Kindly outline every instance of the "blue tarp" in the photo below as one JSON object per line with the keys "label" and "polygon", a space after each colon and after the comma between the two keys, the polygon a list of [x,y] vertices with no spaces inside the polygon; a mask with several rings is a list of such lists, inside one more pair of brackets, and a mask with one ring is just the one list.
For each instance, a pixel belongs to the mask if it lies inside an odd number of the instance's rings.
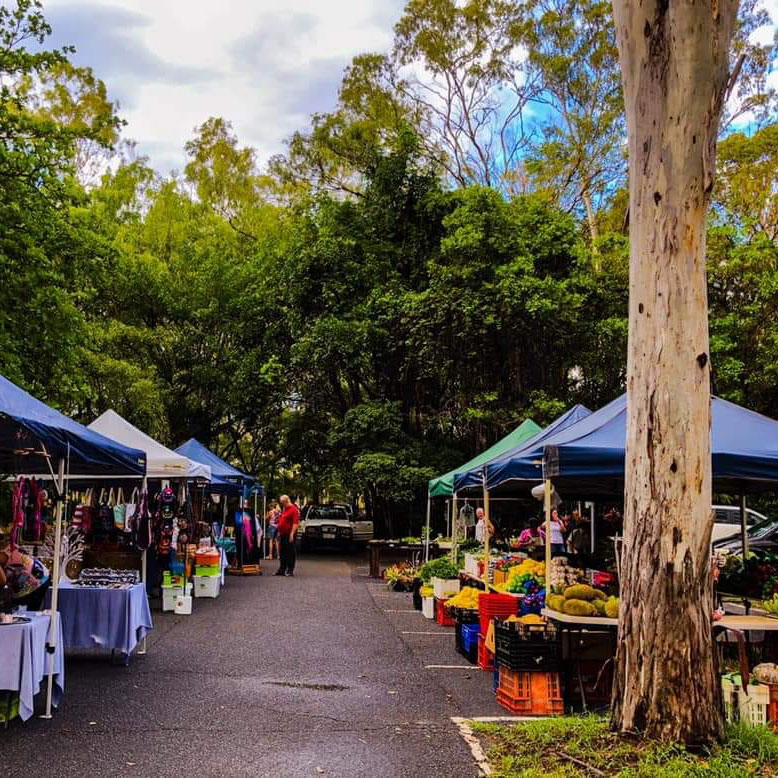
{"label": "blue tarp", "polygon": [[[595,494],[620,493],[625,468],[626,420],[626,394],[574,425],[552,437],[533,453],[543,459],[547,477],[551,477],[564,495],[564,483],[579,493]],[[778,422],[713,396],[711,439],[714,488],[719,491],[749,492],[778,488]],[[538,468],[538,481],[542,477]]]}
{"label": "blue tarp", "polygon": [[527,473],[522,457],[527,453],[533,452],[548,438],[591,414],[589,409],[580,404],[572,407],[549,425],[515,447],[498,455],[487,462],[463,472],[456,473],[454,479],[454,489],[457,493],[462,490],[479,489],[483,487],[484,467],[487,472],[487,485],[490,489],[489,479],[495,480],[496,485],[522,476],[536,479],[535,468],[532,468],[530,475],[512,475],[512,471]]}
{"label": "blue tarp", "polygon": [[127,447],[83,426],[46,405],[0,375],[0,470],[6,474],[25,473],[45,474],[49,472],[48,460],[56,473],[59,458],[69,458],[70,471],[85,475],[146,475],[146,452]]}
{"label": "blue tarp", "polygon": [[253,486],[257,493],[262,496],[263,492],[261,485],[255,483],[255,478],[233,467],[195,439],[192,438],[174,450],[179,454],[199,463],[210,466],[212,476],[209,489],[214,492],[232,492],[238,494],[243,492],[244,486]]}

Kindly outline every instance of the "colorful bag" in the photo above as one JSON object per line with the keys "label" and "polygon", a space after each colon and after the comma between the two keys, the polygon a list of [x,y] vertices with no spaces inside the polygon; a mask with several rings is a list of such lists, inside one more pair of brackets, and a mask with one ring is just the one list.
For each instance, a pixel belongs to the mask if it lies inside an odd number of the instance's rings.
{"label": "colorful bag", "polygon": [[123,490],[120,488],[117,494],[116,503],[113,507],[113,524],[114,528],[121,531],[125,531],[127,506],[124,502]]}

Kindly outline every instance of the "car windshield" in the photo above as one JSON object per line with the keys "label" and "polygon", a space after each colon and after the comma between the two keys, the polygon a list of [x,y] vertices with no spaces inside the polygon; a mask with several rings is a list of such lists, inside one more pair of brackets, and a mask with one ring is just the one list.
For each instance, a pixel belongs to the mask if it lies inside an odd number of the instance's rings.
{"label": "car windshield", "polygon": [[778,520],[772,519],[768,519],[749,529],[748,534],[749,538],[755,540],[762,539],[771,535],[778,531]]}
{"label": "car windshield", "polygon": [[341,508],[333,507],[318,506],[310,509],[307,516],[307,520],[341,521],[347,521],[348,517],[345,511]]}

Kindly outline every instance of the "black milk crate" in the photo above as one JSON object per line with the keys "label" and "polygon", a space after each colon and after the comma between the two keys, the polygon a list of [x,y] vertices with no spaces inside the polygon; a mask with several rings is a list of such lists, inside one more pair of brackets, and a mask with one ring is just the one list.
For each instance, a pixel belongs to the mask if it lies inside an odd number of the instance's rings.
{"label": "black milk crate", "polygon": [[479,623],[479,613],[477,609],[457,608],[452,608],[451,610],[454,618],[458,624],[474,624]]}
{"label": "black milk crate", "polygon": [[458,653],[468,660],[472,664],[477,664],[478,658],[478,644],[476,643],[472,645],[468,651],[462,646],[460,640],[460,644],[457,648]]}
{"label": "black milk crate", "polygon": [[500,665],[512,671],[540,671],[553,672],[560,670],[561,658],[561,649],[557,629],[552,625],[525,625],[518,622],[506,622],[498,620],[495,623],[495,656]]}

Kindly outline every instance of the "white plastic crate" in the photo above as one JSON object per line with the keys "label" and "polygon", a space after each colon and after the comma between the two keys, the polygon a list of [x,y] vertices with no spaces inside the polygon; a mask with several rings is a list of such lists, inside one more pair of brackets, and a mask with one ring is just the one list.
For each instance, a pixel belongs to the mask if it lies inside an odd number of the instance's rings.
{"label": "white plastic crate", "polygon": [[769,687],[765,684],[748,684],[747,691],[743,688],[740,674],[730,674],[722,677],[722,690],[726,720],[732,722],[739,721],[754,725],[766,725],[769,721],[769,712],[770,694]]}
{"label": "white plastic crate", "polygon": [[425,618],[430,619],[435,619],[435,601],[434,597],[424,597],[422,600],[422,612]]}
{"label": "white plastic crate", "polygon": [[738,692],[738,708],[740,721],[755,725],[767,725],[769,721],[769,708],[770,696],[769,687],[764,684],[749,684],[747,688],[748,693],[741,687]]}
{"label": "white plastic crate", "polygon": [[464,571],[473,576],[478,577],[479,573],[479,556],[471,553],[466,553],[465,556]]}
{"label": "white plastic crate", "polygon": [[162,586],[162,610],[171,612],[175,611],[176,601],[179,595],[183,595],[184,593],[183,587],[173,586]]}
{"label": "white plastic crate", "polygon": [[175,613],[179,615],[190,615],[192,612],[192,607],[193,599],[191,595],[179,595],[176,600]]}
{"label": "white plastic crate", "polygon": [[219,577],[207,576],[194,576],[194,594],[195,598],[217,598],[220,593],[220,581]]}
{"label": "white plastic crate", "polygon": [[449,579],[433,578],[431,579],[434,590],[434,596],[441,599],[447,598],[456,594],[460,591],[460,583],[459,579]]}

